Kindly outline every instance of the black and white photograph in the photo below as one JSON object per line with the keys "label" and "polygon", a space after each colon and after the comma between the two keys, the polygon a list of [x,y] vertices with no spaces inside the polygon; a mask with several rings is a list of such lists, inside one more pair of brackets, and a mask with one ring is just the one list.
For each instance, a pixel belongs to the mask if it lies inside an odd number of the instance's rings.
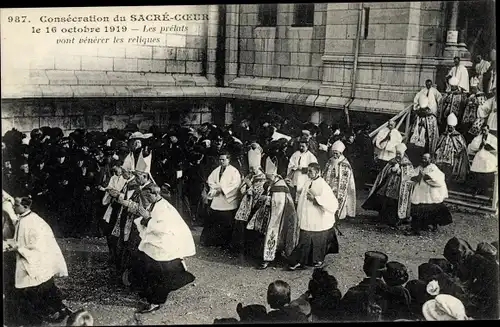
{"label": "black and white photograph", "polygon": [[494,0],[420,1],[215,4],[211,3],[127,6],[0,8],[3,267],[3,327],[156,325],[496,320],[500,319],[496,61],[496,4]]}

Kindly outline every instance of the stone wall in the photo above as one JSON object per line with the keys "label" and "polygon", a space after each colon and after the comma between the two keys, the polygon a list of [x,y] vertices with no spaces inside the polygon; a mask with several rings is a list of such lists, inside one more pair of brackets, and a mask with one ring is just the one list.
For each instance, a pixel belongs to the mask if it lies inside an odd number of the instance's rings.
{"label": "stone wall", "polygon": [[76,129],[81,128],[92,130],[106,131],[110,128],[123,128],[128,123],[136,123],[141,130],[147,130],[153,125],[164,127],[172,123],[176,123],[192,125],[199,125],[205,122],[222,121],[220,117],[216,117],[219,112],[223,121],[224,105],[219,99],[197,99],[175,98],[167,99],[137,98],[133,99],[121,98],[81,98],[77,99],[46,99],[2,100],[2,128],[3,134],[11,128],[15,128],[22,132],[28,133],[33,129],[45,126],[54,127],[59,127],[67,134]]}
{"label": "stone wall", "polygon": [[277,27],[267,27],[259,26],[258,17],[259,4],[240,5],[239,21],[240,51],[240,65],[239,76],[248,76],[270,78],[298,79],[302,80],[321,81],[323,76],[323,71],[321,59],[325,46],[325,33],[326,3],[315,3],[314,27],[293,27],[294,4],[278,4],[277,15]]}

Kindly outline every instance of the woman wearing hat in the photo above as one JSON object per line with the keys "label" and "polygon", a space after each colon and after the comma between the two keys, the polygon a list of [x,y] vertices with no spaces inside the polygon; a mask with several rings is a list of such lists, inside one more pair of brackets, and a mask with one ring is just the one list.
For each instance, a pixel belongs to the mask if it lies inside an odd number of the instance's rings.
{"label": "woman wearing hat", "polygon": [[458,299],[450,295],[446,294],[438,294],[435,298],[428,301],[424,303],[422,307],[422,311],[423,315],[427,321],[442,321],[465,320],[469,320],[466,314],[465,308],[462,302]]}

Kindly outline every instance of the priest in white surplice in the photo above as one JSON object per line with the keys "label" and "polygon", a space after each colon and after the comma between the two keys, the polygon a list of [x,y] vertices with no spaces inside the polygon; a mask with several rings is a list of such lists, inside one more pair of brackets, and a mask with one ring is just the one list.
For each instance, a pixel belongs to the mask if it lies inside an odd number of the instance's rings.
{"label": "priest in white surplice", "polygon": [[331,147],[332,156],[326,164],[323,175],[323,177],[330,186],[339,202],[338,219],[343,219],[347,216],[352,217],[356,217],[356,190],[353,170],[347,158],[342,154],[345,149],[345,146],[342,141],[335,141]]}
{"label": "priest in white surplice", "polygon": [[390,120],[387,125],[387,126],[381,129],[376,136],[373,141],[375,147],[374,150],[377,155],[379,168],[381,169],[392,159],[396,156],[395,145],[402,143],[402,138],[401,134],[395,127],[395,122],[392,120]]}
{"label": "priest in white surplice", "polygon": [[[453,59],[454,63],[454,67],[452,67],[446,77],[447,80],[454,77],[458,79],[458,87],[464,92],[469,92],[469,75],[467,69],[461,62],[460,57],[454,57]],[[447,86],[447,92],[451,90],[449,83]]]}
{"label": "priest in white surplice", "polygon": [[452,217],[450,212],[443,202],[448,196],[448,191],[445,179],[445,175],[435,164],[431,163],[431,155],[427,153],[422,156],[421,164],[415,170],[415,176],[411,179],[416,183],[413,190],[411,201],[411,231],[408,232],[409,235],[420,235],[421,230],[427,230],[430,226],[432,231],[437,231],[437,226],[444,226],[452,223]]}
{"label": "priest in white surplice", "polygon": [[294,270],[308,265],[316,267],[320,267],[323,263],[325,256],[330,253],[338,253],[338,243],[334,228],[335,222],[335,216],[338,209],[338,201],[329,185],[321,176],[321,171],[318,162],[309,164],[307,173],[308,179],[305,183],[300,194],[297,209],[298,219],[299,217],[300,232],[299,241],[297,246],[289,257],[289,270]]}
{"label": "priest in white surplice", "polygon": [[476,194],[481,192],[492,185],[495,172],[497,172],[498,165],[497,156],[497,138],[489,132],[489,128],[487,124],[482,127],[481,134],[475,137],[469,145],[467,151],[469,155],[474,156],[470,170],[473,173],[472,178]]}
{"label": "priest in white surplice", "polygon": [[150,138],[153,134],[144,134],[140,132],[134,132],[129,138],[129,146],[130,152],[125,158],[122,166],[126,169],[130,171],[134,171],[139,162],[144,161],[148,167],[151,167],[152,153],[148,148],[143,148],[142,140]]}
{"label": "priest in white surplice", "polygon": [[200,240],[203,245],[208,246],[225,246],[229,245],[231,241],[235,214],[239,206],[240,200],[239,188],[242,181],[241,176],[238,170],[230,164],[230,157],[229,153],[224,153],[219,156],[220,166],[213,170],[209,176],[207,181],[209,188],[208,197],[211,201],[210,207],[211,211],[205,222],[204,228]]}
{"label": "priest in white surplice", "polygon": [[489,127],[489,133],[497,136],[497,104],[496,85],[491,89],[492,97],[487,100],[481,105],[477,108],[477,116],[481,118],[485,119],[486,123]]}
{"label": "priest in white surplice", "polygon": [[21,310],[23,315],[35,315],[34,319],[47,321],[51,320],[62,321],[71,311],[63,304],[60,292],[54,282],[54,277],[60,277],[69,276],[65,260],[51,228],[44,220],[31,210],[32,200],[26,196],[21,198],[15,198],[14,210],[18,217],[16,225],[14,239],[9,243],[4,242],[4,251],[16,251],[15,288],[19,290],[19,295],[26,304]]}
{"label": "priest in white surplice", "polygon": [[308,165],[311,163],[318,163],[316,156],[309,151],[308,146],[308,140],[302,137],[299,141],[299,150],[294,153],[290,158],[287,172],[287,176],[291,181],[291,185],[294,189],[295,192],[294,197],[296,202],[297,202],[301,191],[304,184],[308,179],[307,174]]}
{"label": "priest in white surplice", "polygon": [[145,307],[140,309],[139,313],[147,313],[158,310],[166,301],[169,293],[182,287],[194,281],[195,277],[186,270],[184,258],[192,256],[196,253],[194,241],[190,229],[178,212],[170,203],[161,196],[159,187],[150,183],[143,191],[144,201],[152,207],[148,210],[140,208],[141,217],[134,220],[141,238],[138,248],[139,254],[133,266],[133,279],[139,290],[139,294],[146,299],[147,303]]}

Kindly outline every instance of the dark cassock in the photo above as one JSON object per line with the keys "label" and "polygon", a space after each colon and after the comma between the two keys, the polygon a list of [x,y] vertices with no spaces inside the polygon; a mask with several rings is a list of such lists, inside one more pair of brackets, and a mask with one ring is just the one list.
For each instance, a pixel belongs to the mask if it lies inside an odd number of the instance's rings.
{"label": "dark cassock", "polygon": [[139,291],[139,295],[147,300],[147,305],[138,311],[141,313],[148,313],[158,310],[166,301],[170,292],[174,291],[194,281],[195,277],[186,269],[185,258],[195,255],[196,251],[194,241],[190,229],[174,207],[166,200],[161,197],[159,187],[151,184],[144,188],[144,197],[149,209],[140,209],[140,216],[135,219],[134,223],[140,235],[140,242],[138,246],[138,255],[133,264],[131,279],[134,287]]}
{"label": "dark cassock", "polygon": [[439,129],[437,117],[437,112],[438,104],[441,99],[441,94],[433,88],[431,88],[428,95],[422,94],[419,92],[415,98],[414,103],[415,120],[410,130],[410,136],[408,144],[408,149],[407,153],[409,158],[412,162],[418,162],[423,154],[427,152],[434,153],[439,139]]}
{"label": "dark cassock", "polygon": [[446,121],[448,116],[453,112],[459,121],[462,121],[466,102],[467,100],[467,95],[459,88],[458,83],[458,79],[452,76],[449,81],[451,88],[449,92],[443,97],[439,110],[438,117],[438,123],[440,131],[444,131],[447,125]]}
{"label": "dark cassock", "polygon": [[355,139],[356,146],[357,146],[359,155],[358,160],[352,163],[354,166],[354,170],[356,174],[357,184],[357,188],[364,188],[366,183],[374,181],[375,174],[374,148],[371,137],[369,136],[370,128],[371,128],[370,124],[366,124],[358,133]]}
{"label": "dark cassock", "polygon": [[357,285],[348,289],[340,301],[339,312],[343,321],[369,321],[371,320],[366,311],[366,307],[371,304],[377,304],[384,312],[387,306],[385,298],[387,293],[387,285],[382,278],[382,274],[385,269],[388,258],[386,254],[378,251],[367,251],[365,255],[363,267],[366,277]]}
{"label": "dark cassock", "polygon": [[191,212],[193,216],[193,223],[197,225],[202,224],[207,210],[207,206],[201,196],[205,189],[205,183],[206,179],[203,173],[203,168],[200,163],[203,159],[203,154],[201,153],[195,148],[187,154],[186,169],[185,167],[187,180],[186,184],[190,186],[186,189],[191,207]]}
{"label": "dark cassock", "polygon": [[356,217],[356,189],[353,171],[350,163],[346,157],[344,157],[343,152],[345,150],[345,146],[342,141],[337,141],[331,146],[332,156],[327,163],[323,173],[323,177],[328,184],[332,189],[334,194],[339,202],[339,209],[337,215],[338,219],[343,219],[347,217]]}
{"label": "dark cassock", "polygon": [[433,230],[437,230],[437,226],[445,226],[452,223],[452,216],[443,201],[449,196],[444,174],[435,164],[431,163],[431,159],[429,154],[424,154],[421,161],[421,165],[415,169],[412,179],[415,183],[411,200],[411,234],[418,235],[420,231],[426,229],[431,226]]}
{"label": "dark cassock", "polygon": [[71,187],[72,173],[71,164],[66,150],[62,148],[54,149],[54,160],[47,165],[48,171],[50,177],[49,182],[49,198],[48,207],[51,219],[48,221],[49,225],[53,226],[56,236],[63,235],[72,229],[69,223],[71,220],[71,204],[73,200],[72,197],[73,192]]}
{"label": "dark cassock", "polygon": [[258,269],[266,269],[270,263],[274,261],[276,257],[276,253],[282,253],[286,257],[290,256],[298,243],[300,231],[299,221],[290,191],[286,183],[280,175],[270,172],[267,176],[268,180],[264,186],[264,191],[261,195],[261,202],[255,213],[247,224],[246,229],[258,232],[261,236],[262,245],[257,247],[261,252],[259,257],[262,261]]}
{"label": "dark cassock", "polygon": [[469,161],[467,151],[467,146],[466,141],[462,134],[458,132],[455,128],[458,122],[456,117],[453,113],[448,116],[447,121],[448,126],[441,136],[437,145],[435,156],[435,164],[444,172],[447,181],[452,181],[460,183],[465,182],[469,171]]}
{"label": "dark cassock", "polygon": [[495,176],[494,176],[498,169],[497,151],[498,143],[497,139],[493,134],[489,133],[489,129],[487,125],[482,127],[481,134],[475,137],[468,146],[467,151],[470,156],[473,156],[473,159],[470,170],[473,174],[471,176],[474,182],[473,183],[477,193],[487,189],[493,185]]}
{"label": "dark cassock", "polygon": [[484,92],[479,91],[476,84],[471,83],[471,93],[467,99],[461,124],[462,128],[461,130],[468,144],[475,136],[480,135],[481,128],[486,120],[478,116],[478,107],[483,104],[486,100],[486,96]]}
{"label": "dark cassock", "polygon": [[389,224],[395,226],[399,225],[402,221],[410,218],[411,197],[413,186],[411,179],[413,175],[413,166],[409,158],[405,155],[406,147],[402,142],[396,146],[396,157],[389,161],[377,177],[368,197],[361,207],[366,210],[373,210],[379,212],[379,217],[384,220]]}
{"label": "dark cassock", "polygon": [[335,215],[338,209],[338,201],[329,185],[321,176],[319,164],[315,163],[310,163],[308,169],[308,178],[305,182],[298,199],[297,212],[299,220],[300,230],[299,240],[298,244],[289,257],[290,269],[293,270],[304,267],[306,265],[319,267],[323,262],[327,254],[332,253],[338,253],[338,243],[334,228],[336,218]]}
{"label": "dark cassock", "polygon": [[252,233],[246,229],[248,222],[265,203],[264,186],[267,180],[265,175],[261,168],[257,165],[250,166],[250,172],[243,180],[239,189],[239,191],[242,196],[238,209],[236,212],[235,217],[231,247],[232,246],[234,251],[238,253],[244,252],[255,251],[255,241],[257,237],[256,233]]}
{"label": "dark cassock", "polygon": [[210,212],[206,218],[201,236],[201,243],[206,246],[226,246],[230,244],[232,235],[235,214],[239,206],[240,198],[238,190],[241,184],[241,176],[238,170],[230,164],[230,156],[227,154],[221,154],[219,158],[220,166],[214,169],[207,179],[209,189],[207,197],[211,201],[210,208]]}

